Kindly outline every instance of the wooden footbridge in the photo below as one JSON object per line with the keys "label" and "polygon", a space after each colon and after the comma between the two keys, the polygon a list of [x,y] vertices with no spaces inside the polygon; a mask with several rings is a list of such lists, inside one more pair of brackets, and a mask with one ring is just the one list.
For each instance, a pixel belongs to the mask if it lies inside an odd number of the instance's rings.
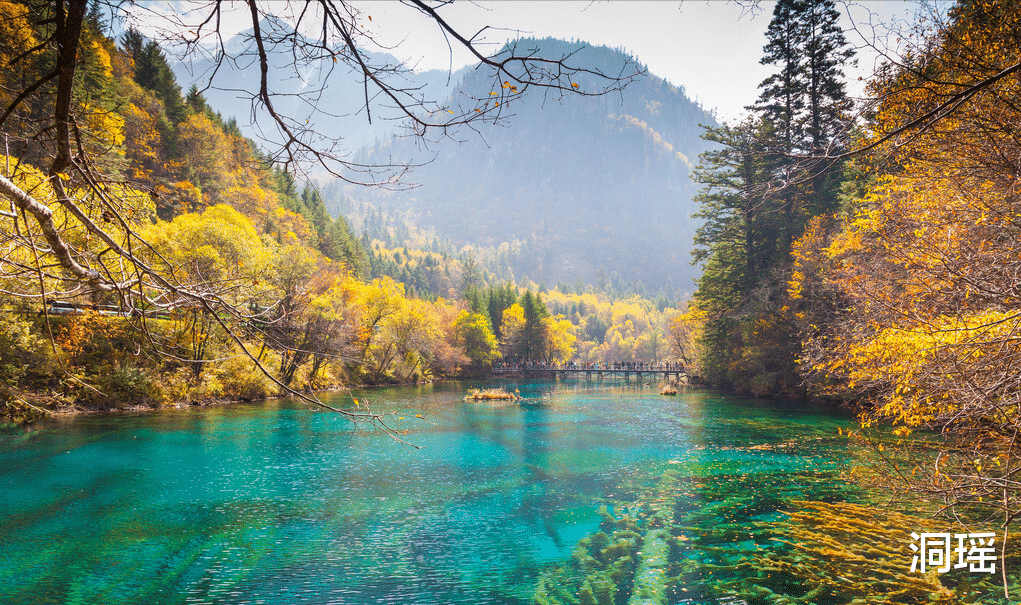
{"label": "wooden footbridge", "polygon": [[503,366],[501,367],[494,367],[492,371],[495,376],[507,375],[533,377],[544,377],[563,378],[584,376],[587,378],[622,377],[627,380],[634,376],[639,379],[646,378],[658,378],[682,380],[686,381],[688,377],[687,373],[684,369],[660,367],[604,368],[569,367],[513,366]]}

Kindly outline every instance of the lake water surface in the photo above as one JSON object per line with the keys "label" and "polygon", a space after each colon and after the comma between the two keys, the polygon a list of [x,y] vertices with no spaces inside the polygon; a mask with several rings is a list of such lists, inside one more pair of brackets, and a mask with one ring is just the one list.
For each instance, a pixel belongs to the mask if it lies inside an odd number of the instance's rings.
{"label": "lake water surface", "polygon": [[[691,537],[677,529],[668,550],[674,570],[687,570],[663,598],[670,603],[737,603],[698,570],[714,556],[705,546],[711,531],[732,550],[761,548],[740,530],[744,525],[777,517],[790,500],[853,500],[853,490],[839,478],[850,447],[836,429],[854,426],[851,417],[798,405],[742,399],[695,391],[664,398],[652,384],[570,382],[510,384],[526,398],[515,405],[465,403],[466,385],[455,383],[367,391],[357,395],[378,410],[398,411],[416,449],[405,448],[385,435],[287,400],[233,406],[83,417],[0,434],[0,603],[135,604],[463,603],[468,604],[558,602],[546,587],[583,581],[569,567],[580,540],[601,531],[625,542],[631,534],[612,531],[615,519],[641,533],[644,516],[654,509],[666,477],[670,477],[670,513]],[[351,405],[350,396],[335,396],[337,405]]]}

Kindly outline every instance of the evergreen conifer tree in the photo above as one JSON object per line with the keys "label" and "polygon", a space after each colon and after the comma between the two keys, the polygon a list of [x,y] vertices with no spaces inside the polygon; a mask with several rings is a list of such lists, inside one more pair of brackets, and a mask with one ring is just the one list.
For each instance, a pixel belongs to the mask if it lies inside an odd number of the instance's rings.
{"label": "evergreen conifer tree", "polygon": [[163,102],[166,114],[173,124],[180,124],[187,115],[187,110],[181,94],[181,90],[161,48],[155,41],[147,41],[137,51],[134,46],[137,41],[134,36],[131,41],[132,46],[128,47],[135,59],[135,81],[141,86],[151,91]]}
{"label": "evergreen conifer tree", "polygon": [[502,338],[503,334],[501,328],[501,324],[504,310],[518,302],[518,295],[515,287],[511,282],[507,282],[502,285],[492,286],[487,290],[487,313],[492,327],[497,338]]}
{"label": "evergreen conifer tree", "polygon": [[786,161],[778,162],[775,180],[782,188],[784,224],[779,236],[785,250],[799,234],[809,216],[835,209],[837,178],[841,168],[838,162],[825,167],[818,162],[795,160],[790,155],[828,156],[842,149],[842,137],[849,124],[850,101],[847,96],[841,66],[854,56],[839,25],[839,15],[833,0],[780,0],[775,7],[761,63],[776,66],[779,70],[760,84],[760,98],[751,109],[773,124],[775,131],[772,150]]}
{"label": "evergreen conifer tree", "polygon": [[523,343],[524,355],[526,359],[536,359],[542,356],[547,337],[544,319],[549,316],[548,309],[538,293],[534,295],[527,289],[521,300],[521,305],[524,311],[525,322]]}
{"label": "evergreen conifer tree", "polygon": [[746,123],[707,130],[703,137],[721,146],[702,155],[696,178],[704,187],[695,200],[702,206],[697,216],[705,221],[696,233],[694,259],[704,265],[696,296],[709,316],[702,339],[704,375],[716,382],[762,394],[796,394],[801,391],[794,361],[799,352],[782,302],[790,266],[790,248],[811,217],[835,209],[841,166],[837,163],[824,164],[811,158],[837,152],[850,118],[841,65],[851,57],[833,0],[778,0],[768,29],[762,64],[777,66],[776,72],[760,84],[760,96]]}

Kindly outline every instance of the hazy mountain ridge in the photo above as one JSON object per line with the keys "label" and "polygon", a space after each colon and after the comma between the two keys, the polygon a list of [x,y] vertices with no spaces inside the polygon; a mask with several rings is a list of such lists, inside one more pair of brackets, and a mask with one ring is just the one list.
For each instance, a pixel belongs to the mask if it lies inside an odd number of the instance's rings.
{"label": "hazy mountain ridge", "polygon": [[[355,163],[386,164],[406,162],[421,165],[405,178],[419,186],[401,192],[335,184],[323,188],[326,207],[352,215],[352,225],[359,225],[371,209],[398,220],[406,220],[459,248],[469,244],[478,248],[494,274],[543,283],[595,284],[612,277],[619,283],[641,282],[651,289],[691,291],[695,272],[688,255],[695,228],[691,198],[696,191],[688,173],[705,147],[700,124],[716,124],[713,115],[686,97],[683,90],[650,73],[618,92],[595,97],[531,89],[516,98],[490,96],[491,92],[506,94],[484,69],[438,70],[406,74],[407,86],[419,88],[430,98],[457,111],[475,106],[471,99],[501,99],[499,124],[480,124],[478,134],[466,129],[455,134],[460,139],[426,143],[412,137],[397,137],[401,124],[393,110],[372,105],[373,122],[370,126],[364,112],[364,91],[359,74],[335,70],[321,74],[318,67],[301,70],[301,90],[315,90],[326,78],[317,113],[301,97],[279,97],[276,109],[301,124],[309,117],[325,144],[338,140],[342,149],[362,149],[349,158]],[[266,136],[253,121],[249,102],[239,100],[238,90],[257,89],[258,68],[241,60],[224,65],[213,87],[204,93],[213,108],[237,119],[242,132],[259,140]],[[548,57],[571,56],[570,62],[608,75],[620,73],[635,61],[621,50],[547,38],[516,40],[518,53],[534,51]],[[293,87],[299,77],[283,55],[271,52],[270,74],[288,74],[286,80],[270,82],[278,91]],[[193,82],[213,67],[208,61],[174,66],[182,82]],[[599,89],[598,78],[582,73],[575,78],[581,90]],[[227,46],[236,51],[251,44],[249,31],[230,39]],[[369,53],[375,60],[396,64],[394,57]]]}
{"label": "hazy mountain ridge", "polygon": [[[403,113],[377,100],[371,102],[371,124],[365,110],[365,90],[360,72],[348,69],[342,62],[332,63],[317,61],[304,65],[295,64],[292,53],[269,51],[270,92],[277,93],[273,100],[275,111],[302,127],[309,121],[323,142],[339,141],[339,147],[351,151],[389,139],[401,129]],[[231,37],[225,43],[225,50],[235,59],[223,61],[218,69],[214,63],[215,49],[209,48],[194,54],[190,62],[171,61],[171,67],[186,91],[190,84],[197,84],[210,105],[227,119],[235,117],[242,132],[257,141],[271,143],[279,141],[265,114],[259,114],[253,124],[251,93],[259,90],[260,71],[251,29]],[[399,75],[388,76],[397,86],[416,91],[428,100],[439,101],[449,96],[468,70],[464,68],[453,72],[446,70],[404,71]],[[262,31],[276,31],[276,37],[286,39],[290,36],[302,37],[281,20],[264,19],[260,24]],[[398,66],[401,62],[391,54],[363,50],[362,54],[370,64]]]}
{"label": "hazy mountain ridge", "polygon": [[[617,93],[592,98],[567,94],[560,100],[545,97],[535,89],[513,103],[499,126],[481,128],[481,135],[466,134],[464,142],[446,141],[429,145],[433,156],[422,151],[417,141],[398,138],[362,151],[356,162],[384,162],[394,158],[431,162],[415,169],[409,178],[421,186],[400,192],[345,189],[346,194],[366,201],[385,213],[403,215],[458,246],[471,245],[497,248],[504,242],[525,242],[518,253],[501,257],[517,277],[545,283],[596,283],[615,272],[626,282],[639,281],[653,289],[662,287],[690,291],[695,273],[688,256],[695,227],[690,215],[694,208],[690,200],[696,189],[688,173],[706,144],[701,138],[701,124],[716,124],[713,116],[685,96],[683,90],[649,74]],[[602,47],[586,47],[572,56],[572,62],[607,73],[618,73],[629,57],[621,51]],[[493,83],[481,73],[469,70],[456,94],[485,99]],[[551,39],[518,41],[519,47],[532,45],[546,56],[562,56],[577,50],[581,44]],[[592,77],[580,76],[579,83],[584,87]]]}

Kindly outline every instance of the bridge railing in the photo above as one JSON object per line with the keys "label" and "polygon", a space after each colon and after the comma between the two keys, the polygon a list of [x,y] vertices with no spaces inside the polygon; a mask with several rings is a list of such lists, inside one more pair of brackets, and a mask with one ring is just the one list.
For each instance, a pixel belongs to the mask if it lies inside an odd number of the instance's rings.
{"label": "bridge railing", "polygon": [[651,364],[642,366],[622,367],[596,367],[574,366],[546,366],[514,365],[494,366],[493,374],[528,373],[586,374],[630,374],[635,373],[686,374],[686,369],[678,365],[668,364]]}

